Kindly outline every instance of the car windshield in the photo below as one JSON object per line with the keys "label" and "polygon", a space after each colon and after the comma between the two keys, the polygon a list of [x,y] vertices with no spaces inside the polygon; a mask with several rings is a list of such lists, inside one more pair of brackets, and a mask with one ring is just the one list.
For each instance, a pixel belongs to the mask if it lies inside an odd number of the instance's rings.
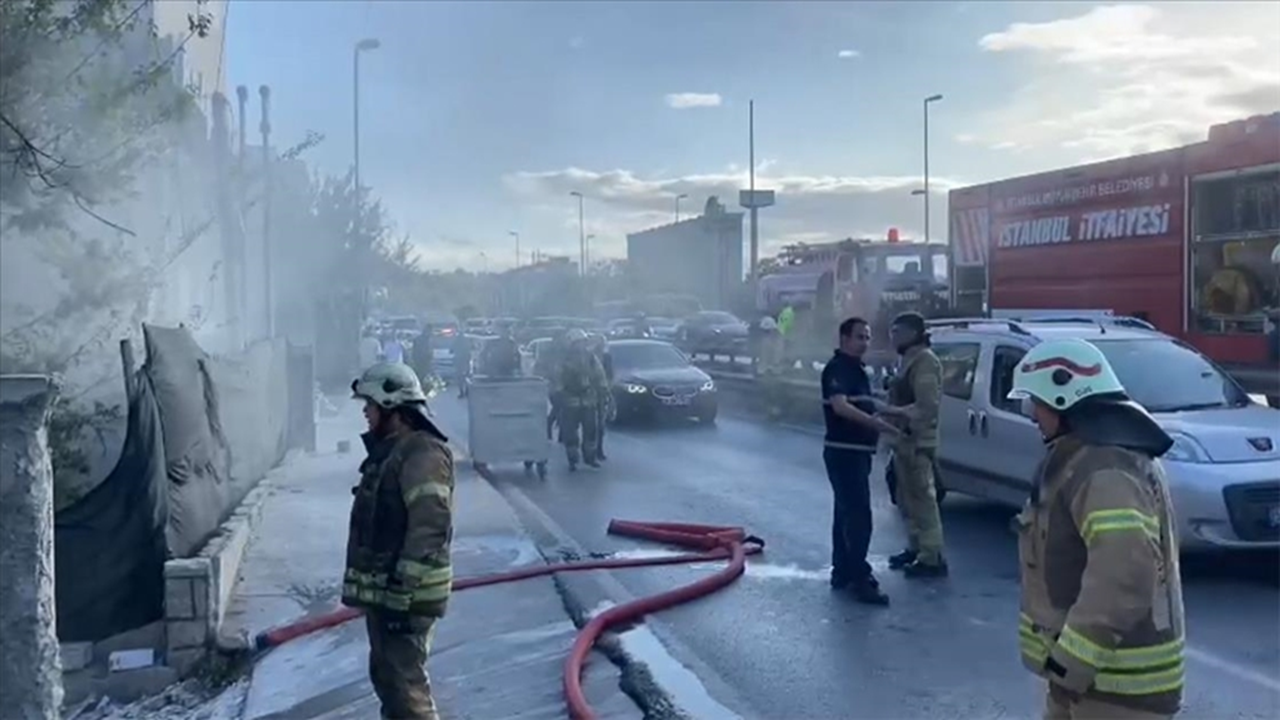
{"label": "car windshield", "polygon": [[656,343],[645,343],[632,345],[613,345],[608,348],[615,370],[644,370],[666,368],[684,367],[689,364],[687,359],[671,345]]}
{"label": "car windshield", "polygon": [[1241,407],[1250,401],[1241,388],[1198,352],[1181,343],[1166,339],[1145,339],[1141,340],[1101,340],[1094,342],[1107,358],[1132,399],[1152,412],[1171,412],[1218,408]]}

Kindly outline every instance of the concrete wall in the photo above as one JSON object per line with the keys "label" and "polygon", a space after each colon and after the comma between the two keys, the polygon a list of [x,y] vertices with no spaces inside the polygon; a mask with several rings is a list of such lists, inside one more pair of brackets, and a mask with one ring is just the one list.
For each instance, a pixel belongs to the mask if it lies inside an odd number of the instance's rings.
{"label": "concrete wall", "polygon": [[46,376],[0,376],[0,579],[0,707],[6,717],[56,720],[63,697],[59,648],[56,633],[53,556],[53,481],[46,436],[49,411],[58,389]]}

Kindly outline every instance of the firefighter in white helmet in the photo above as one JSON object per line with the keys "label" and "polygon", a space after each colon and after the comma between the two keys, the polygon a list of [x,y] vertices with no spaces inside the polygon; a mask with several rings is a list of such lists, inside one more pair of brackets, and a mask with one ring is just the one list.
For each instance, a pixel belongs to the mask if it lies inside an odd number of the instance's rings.
{"label": "firefighter in white helmet", "polygon": [[1131,401],[1103,353],[1095,346],[1082,340],[1044,342],[1031,349],[1016,367],[1009,399],[1021,399],[1024,412],[1036,421],[1048,446],[1026,506],[1018,517],[1021,582],[1020,649],[1025,666],[1048,681],[1045,720],[1171,718],[1180,708],[1184,674],[1184,616],[1174,524],[1165,475],[1157,460],[1174,442],[1142,407]]}
{"label": "firefighter in white helmet", "polygon": [[433,423],[419,378],[408,365],[384,362],[371,367],[352,383],[353,398],[364,401],[368,432],[361,436],[369,454],[360,467],[361,477],[353,496],[342,598],[343,604],[364,610],[370,645],[369,667],[371,682],[381,705],[382,717],[427,720],[439,719],[425,667],[436,622],[445,614],[452,586],[451,548],[455,478],[448,440]]}

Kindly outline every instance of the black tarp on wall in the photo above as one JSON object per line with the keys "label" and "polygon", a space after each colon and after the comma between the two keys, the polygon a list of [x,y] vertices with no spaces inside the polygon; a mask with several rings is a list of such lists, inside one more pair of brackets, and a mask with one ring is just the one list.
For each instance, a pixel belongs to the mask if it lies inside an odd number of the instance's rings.
{"label": "black tarp on wall", "polygon": [[55,516],[55,578],[58,637],[65,642],[94,641],[157,621],[163,616],[164,583],[163,566],[166,559],[167,484],[158,408],[147,378],[139,371],[128,409],[126,436],[119,461],[106,479],[84,497]]}
{"label": "black tarp on wall", "polygon": [[291,361],[288,345],[281,339],[259,341],[235,356],[210,356],[199,346],[186,328],[142,327],[147,357],[130,391],[128,424],[121,458],[109,476],[96,489],[55,516],[56,587],[59,637],[65,641],[97,641],[159,619],[163,612],[163,562],[195,555],[260,479],[285,456],[289,440],[314,447],[313,390],[308,352],[297,348]]}

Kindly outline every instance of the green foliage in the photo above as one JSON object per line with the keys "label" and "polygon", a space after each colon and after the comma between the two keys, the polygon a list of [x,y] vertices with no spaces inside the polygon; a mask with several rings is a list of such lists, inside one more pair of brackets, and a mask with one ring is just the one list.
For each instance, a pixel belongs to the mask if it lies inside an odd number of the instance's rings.
{"label": "green foliage", "polygon": [[52,408],[48,429],[48,440],[52,464],[55,474],[55,507],[59,509],[76,502],[86,491],[85,485],[72,482],[74,478],[83,476],[91,470],[89,456],[85,448],[85,441],[92,438],[98,442],[105,452],[107,431],[114,426],[118,426],[122,418],[121,406],[95,402],[91,408],[80,407],[74,403],[74,398],[60,396]]}
{"label": "green foliage", "polygon": [[77,209],[108,225],[114,225],[93,208],[128,195],[137,164],[167,147],[185,114],[193,108],[192,95],[173,79],[174,64],[188,40],[208,35],[212,18],[203,10],[206,0],[198,0],[197,12],[189,18],[189,34],[161,57],[138,61],[158,46],[147,12],[150,4],[137,0],[6,0],[0,4],[0,171],[7,181],[0,184],[0,229],[33,231],[52,227],[69,231],[68,210]]}

